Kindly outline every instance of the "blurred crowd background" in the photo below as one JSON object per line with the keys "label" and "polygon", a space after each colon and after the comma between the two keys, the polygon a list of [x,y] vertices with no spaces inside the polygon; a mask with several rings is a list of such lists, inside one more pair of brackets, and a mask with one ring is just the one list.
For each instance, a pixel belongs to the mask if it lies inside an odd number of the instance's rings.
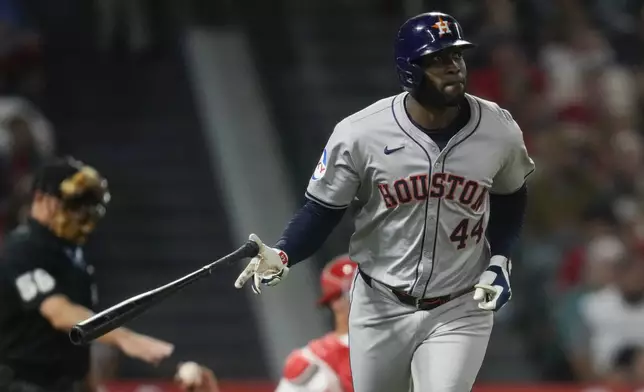
{"label": "blurred crowd background", "polygon": [[[215,152],[206,148],[204,109],[198,104],[199,87],[188,64],[187,37],[191,31],[240,36],[252,67],[227,63],[240,74],[227,74],[234,80],[243,80],[251,68],[262,98],[237,88],[230,97],[259,103],[267,111],[288,187],[284,189],[247,188],[254,201],[269,210],[276,191],[284,192],[299,206],[306,184],[335,122],[378,99],[399,93],[393,66],[392,45],[397,27],[410,15],[437,9],[454,15],[463,25],[467,39],[480,45],[467,56],[470,93],[495,101],[514,114],[538,168],[529,183],[529,209],[523,239],[513,270],[513,302],[499,314],[481,381],[526,381],[644,383],[644,163],[642,114],[644,110],[644,3],[640,0],[355,0],[243,2],[222,1],[68,0],[1,0],[0,9],[0,227],[4,233],[23,219],[33,167],[54,154],[71,154],[95,166],[110,179],[115,202],[90,247],[101,278],[104,306],[175,278],[238,247],[231,228],[236,219],[226,209],[226,178],[209,166]],[[139,328],[176,341],[184,355],[207,364],[223,379],[270,379],[270,355],[257,355],[270,337],[260,337],[261,320],[253,315],[255,298],[231,289],[236,271],[223,271],[210,282],[186,291],[183,297],[142,318]],[[105,377],[167,377],[105,353]],[[344,221],[309,267],[318,270],[330,258],[345,251],[351,226]],[[264,147],[248,141],[246,170],[264,164],[251,149]],[[227,113],[231,116],[249,116],[251,104]],[[222,49],[213,54],[223,64],[234,56]],[[245,132],[250,141],[254,137],[251,129],[220,129],[222,133]],[[316,290],[315,279],[307,283]]]}

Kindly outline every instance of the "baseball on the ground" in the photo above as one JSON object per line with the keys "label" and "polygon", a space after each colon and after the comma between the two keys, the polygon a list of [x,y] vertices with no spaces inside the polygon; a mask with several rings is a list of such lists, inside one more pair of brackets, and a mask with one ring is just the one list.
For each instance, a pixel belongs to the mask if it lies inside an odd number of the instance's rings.
{"label": "baseball on the ground", "polygon": [[178,370],[177,377],[182,383],[191,385],[195,385],[199,384],[202,375],[200,366],[194,362],[186,362],[181,364]]}

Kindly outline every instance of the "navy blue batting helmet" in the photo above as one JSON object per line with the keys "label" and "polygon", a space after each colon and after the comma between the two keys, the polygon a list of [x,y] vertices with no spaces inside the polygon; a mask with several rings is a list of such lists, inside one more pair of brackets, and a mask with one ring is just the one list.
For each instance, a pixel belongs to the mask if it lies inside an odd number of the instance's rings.
{"label": "navy blue batting helmet", "polygon": [[418,15],[407,20],[399,29],[395,44],[395,57],[397,73],[402,87],[408,91],[416,89],[422,82],[424,75],[423,69],[415,63],[423,56],[429,55],[450,47],[470,48],[476,45],[463,39],[463,30],[455,18],[447,14],[439,12],[429,12]]}

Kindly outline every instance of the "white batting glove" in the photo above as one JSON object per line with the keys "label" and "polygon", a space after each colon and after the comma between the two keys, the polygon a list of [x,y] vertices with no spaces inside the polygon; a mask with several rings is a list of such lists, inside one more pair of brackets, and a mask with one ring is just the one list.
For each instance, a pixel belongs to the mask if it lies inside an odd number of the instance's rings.
{"label": "white batting glove", "polygon": [[281,250],[269,247],[262,242],[257,235],[251,234],[248,239],[254,242],[259,246],[259,252],[257,256],[253,258],[235,282],[235,287],[239,289],[252,277],[253,278],[252,289],[255,294],[261,294],[260,284],[268,286],[274,286],[281,282],[288,274],[289,268],[287,267],[288,259],[286,253]]}
{"label": "white batting glove", "polygon": [[500,309],[510,300],[512,295],[509,278],[511,270],[511,261],[504,256],[496,255],[491,258],[489,266],[482,275],[479,281],[475,286],[474,300],[479,301],[478,307],[483,310],[496,311]]}

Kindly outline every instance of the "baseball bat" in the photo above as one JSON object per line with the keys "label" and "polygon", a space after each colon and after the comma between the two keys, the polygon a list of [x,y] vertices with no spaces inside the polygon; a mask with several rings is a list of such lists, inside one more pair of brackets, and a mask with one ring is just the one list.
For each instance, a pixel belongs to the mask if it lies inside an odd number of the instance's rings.
{"label": "baseball bat", "polygon": [[259,252],[259,246],[254,241],[247,241],[244,245],[235,251],[187,275],[167,284],[127,299],[73,326],[69,334],[69,338],[74,345],[84,345],[106,334],[138,316],[162,300],[176,293],[185,287],[206,276],[211,274],[213,268],[222,264],[231,264],[246,258],[255,257]]}

